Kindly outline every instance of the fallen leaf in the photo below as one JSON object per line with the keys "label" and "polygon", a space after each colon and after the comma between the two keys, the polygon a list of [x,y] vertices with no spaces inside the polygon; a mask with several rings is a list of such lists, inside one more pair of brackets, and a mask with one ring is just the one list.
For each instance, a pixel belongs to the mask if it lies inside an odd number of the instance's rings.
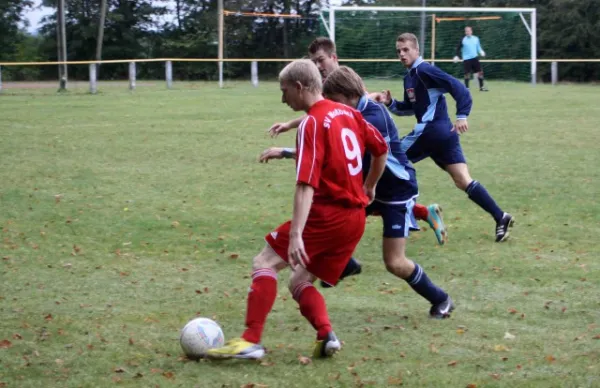
{"label": "fallen leaf", "polygon": [[118,367],[114,369],[114,372],[117,373],[124,373],[125,371],[125,369],[121,367]]}
{"label": "fallen leaf", "polygon": [[508,332],[505,332],[504,339],[511,340],[512,340],[516,338],[516,336]]}
{"label": "fallen leaf", "polygon": [[470,384],[469,384],[465,387],[468,388],[477,388],[477,385],[472,383]]}
{"label": "fallen leaf", "polygon": [[275,363],[273,362],[268,361],[264,361],[259,364],[262,366],[264,366],[269,367],[275,365]]}
{"label": "fallen leaf", "polygon": [[5,339],[1,341],[0,342],[0,349],[6,348],[10,348],[12,345],[12,344],[9,340]]}
{"label": "fallen leaf", "polygon": [[51,321],[53,318],[52,314],[49,314],[47,315],[43,318],[47,321]]}
{"label": "fallen leaf", "polygon": [[490,376],[497,380],[499,380],[501,376],[501,375],[497,373],[494,373],[490,374]]}
{"label": "fallen leaf", "polygon": [[329,375],[329,380],[335,381],[340,379],[341,375],[341,374],[339,371],[337,374],[333,375]]}
{"label": "fallen leaf", "polygon": [[548,355],[544,358],[549,362],[554,362],[556,360],[554,356],[550,355]]}
{"label": "fallen leaf", "polygon": [[599,334],[597,336],[596,334],[593,338],[592,336],[592,339],[600,339],[600,334]]}
{"label": "fallen leaf", "polygon": [[458,334],[464,334],[465,332],[465,330],[461,329],[457,329],[456,332]]}
{"label": "fallen leaf", "polygon": [[203,293],[202,290],[195,290],[195,293],[198,294],[202,294]]}
{"label": "fallen leaf", "polygon": [[506,351],[510,351],[508,350],[510,349],[503,345],[495,345],[494,347],[494,351],[499,352]]}
{"label": "fallen leaf", "polygon": [[387,385],[393,386],[394,385],[402,385],[403,383],[403,381],[401,377],[393,377],[389,376],[387,380]]}
{"label": "fallen leaf", "polygon": [[128,341],[129,343],[129,345],[134,345],[134,341],[133,338],[130,337]]}
{"label": "fallen leaf", "polygon": [[138,371],[134,377],[135,378],[142,378],[143,376],[143,374],[139,372]]}
{"label": "fallen leaf", "polygon": [[298,356],[298,358],[299,362],[303,365],[306,365],[311,364],[312,360],[310,358],[303,356]]}
{"label": "fallen leaf", "polygon": [[503,361],[507,361],[508,359],[508,357],[502,357],[501,360]]}
{"label": "fallen leaf", "polygon": [[180,223],[177,221],[173,221],[171,224],[172,227],[175,228],[179,227]]}
{"label": "fallen leaf", "polygon": [[439,351],[433,343],[431,343],[429,347],[431,353],[438,353]]}
{"label": "fallen leaf", "polygon": [[175,377],[174,373],[169,371],[167,371],[162,374],[165,378],[170,379],[174,379]]}
{"label": "fallen leaf", "polygon": [[450,366],[454,366],[459,362],[455,360],[451,361],[446,365]]}
{"label": "fallen leaf", "polygon": [[22,337],[19,333],[15,333],[14,335],[13,333],[13,338],[16,339],[21,340],[22,338]]}
{"label": "fallen leaf", "polygon": [[401,352],[400,355],[401,358],[405,358],[406,356],[404,352]]}
{"label": "fallen leaf", "polygon": [[236,259],[239,258],[239,254],[235,253],[231,253],[233,254],[230,254],[230,258],[232,259]]}
{"label": "fallen leaf", "polygon": [[567,309],[567,307],[562,307],[561,311],[564,313]]}
{"label": "fallen leaf", "polygon": [[512,308],[508,309],[508,312],[511,314],[515,314],[519,311],[515,310],[517,309]]}
{"label": "fallen leaf", "polygon": [[574,341],[577,341],[583,339],[585,335],[583,334],[581,335],[580,335],[574,338]]}

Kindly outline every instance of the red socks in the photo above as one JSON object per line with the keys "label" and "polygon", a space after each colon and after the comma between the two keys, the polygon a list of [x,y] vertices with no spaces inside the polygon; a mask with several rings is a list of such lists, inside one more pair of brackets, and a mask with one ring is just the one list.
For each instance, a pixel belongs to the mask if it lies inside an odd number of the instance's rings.
{"label": "red socks", "polygon": [[246,318],[246,329],[242,336],[245,340],[256,344],[260,343],[266,319],[275,301],[277,293],[277,275],[272,269],[258,269],[252,273],[252,283],[248,294]]}
{"label": "red socks", "polygon": [[429,214],[428,208],[426,206],[419,204],[415,204],[415,205],[413,209],[413,213],[416,219],[426,221]]}
{"label": "red socks", "polygon": [[328,333],[332,331],[331,323],[330,323],[324,298],[312,284],[308,282],[303,282],[296,286],[293,291],[293,297],[299,304],[301,313],[311,324],[317,331],[317,339],[322,340],[326,338]]}

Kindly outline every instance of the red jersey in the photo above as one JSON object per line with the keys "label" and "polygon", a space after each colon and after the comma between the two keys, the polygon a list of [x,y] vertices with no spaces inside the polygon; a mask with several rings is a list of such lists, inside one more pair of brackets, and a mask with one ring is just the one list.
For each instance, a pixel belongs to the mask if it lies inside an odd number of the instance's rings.
{"label": "red jersey", "polygon": [[297,183],[303,183],[311,186],[315,189],[313,204],[336,204],[346,207],[365,207],[368,203],[368,198],[364,193],[363,186],[362,165],[365,149],[374,156],[379,156],[387,152],[387,143],[376,129],[366,122],[359,112],[345,105],[324,99],[316,103],[309,109],[308,114],[299,127],[296,140],[297,154]]}

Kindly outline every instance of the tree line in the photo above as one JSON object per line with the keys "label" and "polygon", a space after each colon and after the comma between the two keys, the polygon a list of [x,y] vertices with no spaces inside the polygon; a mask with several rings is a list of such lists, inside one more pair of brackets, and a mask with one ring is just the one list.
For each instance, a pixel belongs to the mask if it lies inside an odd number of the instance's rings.
{"label": "tree line", "polygon": [[[191,58],[216,58],[218,54],[218,5],[216,0],[107,0],[108,9],[103,42],[102,59]],[[326,34],[319,16],[322,9],[328,6],[326,2],[315,0],[224,0],[226,10],[263,13],[300,14],[302,18],[271,18],[227,16],[225,20],[225,58],[296,58],[305,55],[307,46],[314,37]],[[600,8],[595,0],[427,0],[427,6],[484,7],[536,7],[538,15],[538,58],[600,58]],[[44,18],[38,34],[30,34],[24,27],[26,12],[34,6],[32,0],[0,0],[0,62],[57,61],[57,21],[56,13]],[[66,15],[67,56],[69,60],[95,60],[101,0],[65,0]],[[57,79],[57,66],[11,66],[2,68],[2,79],[25,80]],[[186,62],[174,65],[174,78],[186,80],[214,80],[218,77],[216,63]],[[598,64],[572,63],[560,65],[560,80],[583,82],[600,80],[600,68]],[[344,4],[421,6],[421,0],[347,0]],[[157,63],[138,64],[138,78],[164,78],[164,64]],[[248,63],[229,62],[224,68],[226,78],[249,77],[250,68]],[[98,76],[103,79],[123,79],[127,77],[127,66],[103,65]],[[338,45],[349,47],[361,41],[356,23],[355,33],[337,37]],[[69,79],[86,79],[88,75],[86,66],[69,66]],[[261,76],[276,75],[281,63],[261,63]],[[549,67],[540,66],[538,74],[543,81],[549,79]],[[57,9],[57,0],[43,0],[43,5]],[[455,43],[438,42],[446,44],[445,50],[452,50]],[[497,41],[496,37],[490,37],[489,42]],[[527,44],[521,41],[514,44]]]}

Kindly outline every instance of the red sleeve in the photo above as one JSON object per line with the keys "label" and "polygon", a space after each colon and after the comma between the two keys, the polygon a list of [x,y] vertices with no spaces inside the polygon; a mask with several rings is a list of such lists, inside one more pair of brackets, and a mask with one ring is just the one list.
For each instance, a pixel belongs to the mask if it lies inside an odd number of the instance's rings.
{"label": "red sleeve", "polygon": [[318,189],[324,156],[324,142],[323,138],[324,134],[323,128],[318,125],[314,116],[308,116],[300,125],[297,132],[297,175],[296,179],[297,183],[302,183],[307,184]]}
{"label": "red sleeve", "polygon": [[387,144],[385,140],[381,134],[376,128],[361,117],[362,122],[364,127],[364,141],[366,150],[376,157],[380,156],[388,152],[388,148]]}

